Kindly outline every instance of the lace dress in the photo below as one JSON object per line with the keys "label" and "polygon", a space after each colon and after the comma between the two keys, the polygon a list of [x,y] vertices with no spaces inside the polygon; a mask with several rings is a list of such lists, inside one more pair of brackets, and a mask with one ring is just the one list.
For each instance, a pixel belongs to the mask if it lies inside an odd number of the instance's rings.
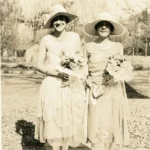
{"label": "lace dress", "polygon": [[[88,80],[92,83],[92,87],[90,91],[89,98],[88,120],[88,137],[92,143],[96,144],[101,143],[114,143],[121,146],[123,145],[127,145],[128,143],[128,131],[127,124],[128,106],[127,95],[126,97],[125,87],[123,82],[121,82],[114,86],[110,87],[102,87],[102,75],[108,61],[108,58],[121,52],[122,48],[123,49],[121,44],[116,42],[114,42],[111,46],[107,45],[109,47],[104,50],[100,48],[98,44],[97,44],[93,42],[86,44],[85,49],[87,54],[88,62],[89,73]],[[99,89],[97,88],[104,89],[104,92],[100,97],[96,98],[96,89]],[[95,102],[97,103],[93,103],[93,100],[97,101]]]}
{"label": "lace dress", "polygon": [[[36,126],[35,135],[36,139],[38,139],[42,142],[48,141],[49,144],[53,146],[60,146],[67,143],[69,145],[74,146],[78,146],[81,142],[85,140],[84,133],[84,125],[85,121],[84,118],[86,106],[85,93],[85,89],[82,81],[78,80],[79,84],[75,84],[78,88],[69,87],[71,86],[62,87],[62,81],[59,77],[47,76],[43,81],[40,90],[38,105],[37,113],[38,121]],[[71,55],[73,55],[80,52],[81,50],[80,40],[78,35],[72,32],[68,32],[68,36],[67,40],[63,41],[59,41],[50,35],[49,34],[46,38],[48,44],[46,46],[47,51],[46,58],[46,62],[45,60],[47,66],[53,66],[53,68],[61,68],[60,62],[61,60],[60,56],[61,51],[64,51]]]}

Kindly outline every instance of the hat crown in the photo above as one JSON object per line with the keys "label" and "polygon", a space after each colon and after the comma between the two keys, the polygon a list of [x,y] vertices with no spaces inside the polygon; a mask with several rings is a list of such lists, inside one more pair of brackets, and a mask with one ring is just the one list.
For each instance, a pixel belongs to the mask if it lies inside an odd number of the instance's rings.
{"label": "hat crown", "polygon": [[51,17],[58,13],[63,12],[67,12],[65,8],[61,5],[59,4],[54,5],[51,9],[50,14]]}
{"label": "hat crown", "polygon": [[107,12],[104,12],[100,13],[97,17],[97,19],[105,20],[109,20],[116,21],[115,17],[111,14]]}

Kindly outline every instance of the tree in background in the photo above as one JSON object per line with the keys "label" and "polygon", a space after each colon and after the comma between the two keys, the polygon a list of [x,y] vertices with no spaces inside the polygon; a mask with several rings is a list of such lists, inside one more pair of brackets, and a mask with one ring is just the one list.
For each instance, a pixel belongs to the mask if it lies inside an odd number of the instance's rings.
{"label": "tree in background", "polygon": [[[35,43],[41,39],[41,37],[50,32],[49,30],[41,30],[43,27],[45,23],[49,18],[49,14],[51,7],[55,4],[61,4],[70,12],[75,14],[80,17],[79,18],[71,23],[67,25],[67,30],[71,30],[79,33],[81,37],[87,38],[89,36],[85,36],[83,32],[83,25],[87,22],[94,19],[101,11],[108,11],[113,12],[117,11],[116,15],[120,15],[119,5],[123,3],[118,0],[100,0],[102,1],[96,0],[75,0],[77,1],[71,0],[25,0],[0,0],[0,4],[2,7],[1,12],[2,10],[1,17],[1,26],[3,30],[2,35],[2,49],[5,49],[7,47],[11,47],[6,49],[12,49],[13,45],[15,44],[14,39],[15,41],[15,33],[17,28],[17,24],[18,22],[16,18],[21,18],[23,15],[24,22],[27,26],[32,28],[33,34],[33,43]],[[122,17],[122,21],[127,28],[129,35],[130,36],[125,37],[126,41],[124,45],[126,49],[131,49],[133,55],[138,54],[138,50],[143,48],[144,43],[143,39],[147,40],[147,38],[143,36],[148,34],[143,34],[141,37],[141,34],[145,32],[147,33],[147,30],[146,30],[149,25],[149,23],[147,24],[140,20],[144,17],[146,21],[148,17],[149,16],[146,11],[142,13],[137,13],[133,11],[132,7],[128,7],[125,11],[129,14],[130,14],[128,19],[124,20],[124,17]],[[119,40],[117,41],[123,40],[116,36],[115,40]],[[146,29],[144,29],[143,25],[146,25]],[[20,5],[23,11],[21,12]],[[89,38],[94,40],[94,37]],[[122,7],[121,10],[123,10]]]}
{"label": "tree in background", "polygon": [[127,11],[128,11],[130,15],[128,19],[124,20],[123,19],[123,24],[127,27],[128,35],[126,39],[125,44],[126,53],[129,53],[133,55],[139,55],[141,53],[145,54],[146,57],[147,55],[147,44],[148,46],[147,38],[150,37],[150,32],[149,28],[150,24],[150,19],[149,15],[150,15],[147,10],[147,8],[143,9],[141,12],[137,13],[136,12],[131,9],[133,8],[128,8]]}
{"label": "tree in background", "polygon": [[18,4],[18,1],[16,0],[0,0],[0,7],[1,5],[0,14],[0,19],[1,17],[0,21],[1,35],[1,55],[3,55],[3,52],[6,51],[11,55],[13,53],[13,49],[14,45],[16,42],[15,43],[16,37],[16,31],[18,23],[19,16],[21,16],[21,10]]}
{"label": "tree in background", "polygon": [[[25,23],[28,27],[32,28],[33,32],[33,42],[36,43],[37,43],[42,36],[49,33],[49,32],[53,32],[53,30],[42,30],[43,27],[46,22],[49,18],[49,15],[51,7],[55,4],[61,4],[68,10],[72,9],[73,8],[72,6],[74,3],[74,1],[60,0],[51,0],[53,1],[45,0],[44,1],[38,0],[33,0],[31,1],[21,1],[21,5],[22,5],[24,10],[23,14],[25,19]],[[74,30],[75,25],[73,25],[77,22],[75,20],[74,22],[68,25],[67,30]],[[28,7],[29,5],[30,7],[30,8]]]}
{"label": "tree in background", "polygon": [[145,43],[145,56],[147,56],[148,48],[148,38],[150,38],[150,14],[147,9],[146,7],[140,14],[139,19],[139,20],[141,23],[141,32],[142,30],[141,38]]}
{"label": "tree in background", "polygon": [[125,26],[127,27],[128,35],[125,42],[125,49],[128,50],[128,49],[131,50],[126,53],[131,53],[132,51],[132,55],[134,55],[138,53],[138,46],[139,46],[138,44],[140,40],[139,37],[139,31],[138,33],[139,28],[139,24],[138,15],[136,14],[131,14],[129,18],[125,21],[124,22]]}
{"label": "tree in background", "polygon": [[[24,10],[22,14],[24,17],[25,21],[25,25],[32,29],[33,33],[33,43],[36,43],[38,41],[37,38],[37,33],[44,25],[45,21],[47,18],[46,19],[46,14],[49,14],[50,7],[51,3],[52,2],[48,0],[44,0],[44,2],[40,0],[25,1],[21,0],[23,1],[20,1],[20,5],[21,5],[23,10]],[[40,36],[39,32],[38,35],[39,36]]]}
{"label": "tree in background", "polygon": [[[106,11],[110,9],[109,7],[108,9],[109,0],[100,0],[102,1],[96,0],[75,0],[77,1],[71,0],[42,0],[44,1],[38,0],[33,0],[31,1],[27,0],[25,1],[21,0],[21,1],[24,11],[23,15],[24,15],[26,22],[27,25],[33,28],[34,36],[34,41],[36,40],[37,36],[36,34],[41,30],[45,22],[48,18],[48,15],[52,6],[55,4],[62,4],[68,11],[69,12],[77,15],[79,18],[68,24],[67,29],[68,30],[74,31],[79,33],[82,38],[83,36],[83,26],[87,21],[92,20],[102,11]],[[114,5],[115,4],[115,0],[111,0],[111,6],[113,2]],[[29,8],[30,6],[30,10]],[[90,13],[89,11],[90,9]]]}

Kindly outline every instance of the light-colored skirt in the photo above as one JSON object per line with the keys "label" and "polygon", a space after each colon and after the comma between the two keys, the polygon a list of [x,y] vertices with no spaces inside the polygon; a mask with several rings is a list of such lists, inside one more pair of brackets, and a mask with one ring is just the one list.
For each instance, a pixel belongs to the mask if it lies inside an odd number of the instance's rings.
{"label": "light-colored skirt", "polygon": [[83,83],[79,80],[70,87],[71,86],[62,87],[62,83],[60,78],[48,76],[43,80],[40,91],[38,104],[37,109],[37,119],[38,117],[37,124],[35,130],[35,138],[41,141],[41,142],[45,142],[47,140],[50,145],[55,146],[61,146],[65,144],[71,145],[71,146],[75,147],[79,145],[82,141],[85,141],[84,131],[84,127],[85,121],[84,119],[86,107],[85,90]]}
{"label": "light-colored skirt", "polygon": [[[128,103],[126,95],[124,83],[118,83],[118,84],[112,87],[110,87],[106,88],[104,94],[101,96],[96,100],[96,104],[92,104],[91,100],[91,98],[89,102],[88,119],[88,137],[92,143],[96,144],[101,143],[113,143],[122,147],[122,145],[128,145],[129,140],[127,123],[128,117]],[[92,92],[90,92],[90,97],[92,96]]]}

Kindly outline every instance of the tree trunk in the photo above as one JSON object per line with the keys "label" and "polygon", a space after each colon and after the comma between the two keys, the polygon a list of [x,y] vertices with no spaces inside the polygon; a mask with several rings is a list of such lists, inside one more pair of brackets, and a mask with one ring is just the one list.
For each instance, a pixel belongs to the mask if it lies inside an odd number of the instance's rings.
{"label": "tree trunk", "polygon": [[139,43],[139,40],[137,36],[137,41],[136,52],[136,56],[138,56],[139,46],[138,41]]}
{"label": "tree trunk", "polygon": [[36,15],[34,18],[33,31],[33,42],[35,42],[36,38]]}
{"label": "tree trunk", "polygon": [[146,36],[146,40],[145,51],[145,56],[147,56],[147,51],[148,43],[147,38]]}
{"label": "tree trunk", "polygon": [[33,41],[35,44],[36,40],[36,29],[34,27],[33,34]]}
{"label": "tree trunk", "polygon": [[133,67],[134,57],[134,48],[132,48],[132,65]]}

